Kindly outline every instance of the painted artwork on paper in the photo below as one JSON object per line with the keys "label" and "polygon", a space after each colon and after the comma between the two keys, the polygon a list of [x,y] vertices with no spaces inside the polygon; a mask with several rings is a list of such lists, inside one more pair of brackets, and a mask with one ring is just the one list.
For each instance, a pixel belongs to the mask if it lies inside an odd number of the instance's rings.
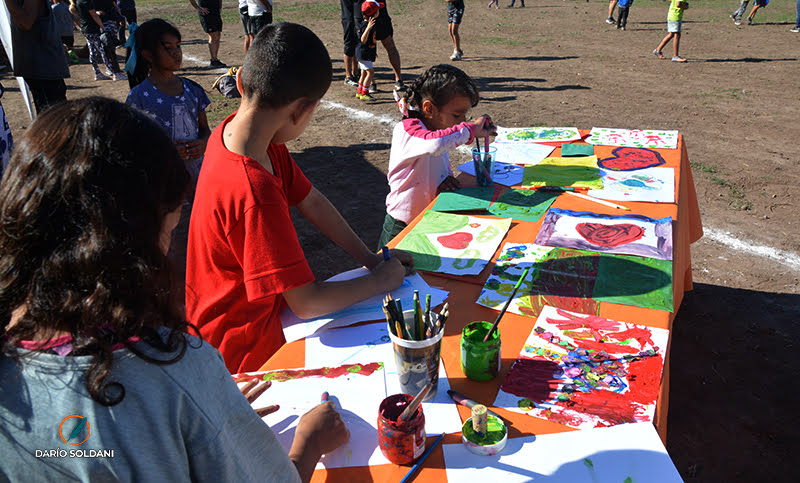
{"label": "painted artwork on paper", "polygon": [[605,158],[598,162],[599,167],[606,170],[619,171],[632,171],[655,167],[667,163],[658,152],[649,149],[639,148],[620,147],[613,150],[611,157]]}
{"label": "painted artwork on paper", "polygon": [[278,404],[281,409],[261,419],[272,429],[286,452],[290,450],[299,418],[320,403],[320,396],[323,391],[328,391],[351,435],[347,443],[322,458],[316,468],[334,468],[389,464],[378,446],[377,421],[379,404],[387,396],[383,362],[365,364],[351,364],[313,369],[292,369],[233,375],[235,381],[240,385],[254,379],[271,381],[271,387],[251,404],[255,408]]}
{"label": "painted artwork on paper", "polygon": [[508,163],[522,165],[533,165],[537,164],[550,155],[554,151],[555,146],[533,143],[507,142],[496,142],[491,145],[496,148],[496,160],[502,161]]}
{"label": "painted artwork on paper", "polygon": [[431,271],[459,275],[478,275],[490,261],[509,228],[511,220],[500,218],[485,218],[438,212],[429,210],[404,238],[398,243],[397,248],[408,252],[414,257],[415,270]]}
{"label": "painted artwork on paper", "polygon": [[596,198],[614,201],[631,201],[642,202],[675,203],[675,170],[671,168],[657,167],[628,172],[601,170],[601,174],[604,186],[602,190],[590,190],[588,194]]}
{"label": "painted artwork on paper", "polygon": [[521,243],[506,243],[477,301],[480,305],[499,310],[511,294],[514,285],[527,267],[532,267],[529,277],[523,283],[508,308],[510,312],[535,317],[547,305],[587,314],[599,315],[599,302],[608,302],[673,312],[674,304],[672,286],[672,261],[652,258],[624,255],[618,255]]}
{"label": "painted artwork on paper", "polygon": [[543,309],[521,351],[502,384],[494,405],[581,429],[611,426],[619,424],[652,421],[660,386],[666,348],[669,335],[667,330],[611,320],[594,315],[586,315],[547,306]]}
{"label": "painted artwork on paper", "polygon": [[588,156],[584,157],[548,157],[536,166],[525,166],[522,184],[523,187],[530,188],[541,186],[551,186],[599,189],[604,188],[596,156]]}
{"label": "painted artwork on paper", "polygon": [[568,142],[581,139],[581,136],[577,128],[571,127],[540,127],[508,128],[498,127],[498,133],[495,142],[537,142],[541,143],[550,142]]}
{"label": "painted artwork on paper", "polygon": [[610,215],[587,212],[580,212],[553,208],[546,214],[535,243],[541,245],[639,256],[668,260],[672,260],[672,221],[670,217],[655,219],[640,215]]}
{"label": "painted artwork on paper", "polygon": [[517,220],[537,222],[552,204],[558,196],[558,193],[528,190],[509,189],[494,202],[488,209],[489,213],[499,217],[510,218]]}
{"label": "painted artwork on paper", "polygon": [[432,209],[436,211],[445,212],[474,211],[478,210],[482,211],[488,208],[493,199],[495,192],[495,187],[489,187],[467,186],[451,191],[443,191],[437,196],[436,201]]}
{"label": "painted artwork on paper", "polygon": [[[505,186],[513,186],[520,185],[523,179],[524,167],[498,161],[494,163],[494,169],[492,175],[493,182]],[[475,176],[475,167],[473,161],[469,161],[457,167],[457,169],[467,174]]]}
{"label": "painted artwork on paper", "polygon": [[652,423],[636,423],[617,426],[513,438],[509,438],[504,450],[496,455],[477,458],[462,443],[442,444],[447,483],[501,482],[506,483],[578,482],[595,483],[683,483],[682,479]]}
{"label": "painted artwork on paper", "polygon": [[595,128],[591,130],[590,136],[585,141],[590,144],[643,148],[653,148],[676,149],[678,140],[678,131],[642,130],[616,129],[608,128]]}

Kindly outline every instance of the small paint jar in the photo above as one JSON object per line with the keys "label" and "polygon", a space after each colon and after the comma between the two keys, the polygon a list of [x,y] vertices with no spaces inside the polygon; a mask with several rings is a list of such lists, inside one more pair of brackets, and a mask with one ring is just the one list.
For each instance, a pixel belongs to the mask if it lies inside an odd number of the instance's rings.
{"label": "small paint jar", "polygon": [[399,417],[414,397],[408,394],[397,394],[385,398],[379,406],[378,429],[378,440],[381,451],[389,461],[395,464],[405,464],[410,463],[420,457],[425,448],[425,420],[421,403],[413,415],[405,422]]}
{"label": "small paint jar", "polygon": [[486,342],[482,341],[491,328],[492,324],[485,321],[477,321],[469,324],[462,330],[461,347],[461,365],[463,373],[470,379],[476,381],[487,381],[493,379],[499,373],[501,362],[501,342],[499,334],[499,330],[495,330]]}

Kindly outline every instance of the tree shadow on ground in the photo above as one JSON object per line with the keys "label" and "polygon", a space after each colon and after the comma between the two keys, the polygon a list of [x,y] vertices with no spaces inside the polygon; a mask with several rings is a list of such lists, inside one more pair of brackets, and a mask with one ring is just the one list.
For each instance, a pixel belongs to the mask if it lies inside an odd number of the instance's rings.
{"label": "tree shadow on ground", "polygon": [[[727,475],[759,475],[764,481],[788,481],[787,476],[794,473],[795,463],[793,459],[800,449],[800,421],[794,413],[798,391],[793,383],[800,360],[795,344],[800,334],[800,295],[771,293],[696,283],[693,291],[687,293],[674,322],[669,360],[671,365],[667,448],[685,481],[724,481]],[[712,446],[717,459],[707,459]]]}

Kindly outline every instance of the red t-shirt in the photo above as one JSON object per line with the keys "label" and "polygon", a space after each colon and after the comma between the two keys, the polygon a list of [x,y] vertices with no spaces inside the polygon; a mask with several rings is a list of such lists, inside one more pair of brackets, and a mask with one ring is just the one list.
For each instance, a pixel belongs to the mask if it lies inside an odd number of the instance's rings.
{"label": "red t-shirt", "polygon": [[229,371],[233,373],[258,370],[285,342],[279,315],[286,303],[281,293],[315,281],[302,250],[291,218],[289,207],[300,203],[310,192],[312,185],[292,159],[285,145],[269,144],[268,151],[275,175],[270,173],[254,159],[230,152],[224,145],[222,135],[224,127],[237,113],[234,113],[212,132],[208,142],[194,200],[187,249],[186,306],[188,319],[199,328],[203,338],[221,351]]}

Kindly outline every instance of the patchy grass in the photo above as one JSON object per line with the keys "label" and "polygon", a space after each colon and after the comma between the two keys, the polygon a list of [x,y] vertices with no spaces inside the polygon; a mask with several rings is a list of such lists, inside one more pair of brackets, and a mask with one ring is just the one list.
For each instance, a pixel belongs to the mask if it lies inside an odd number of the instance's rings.
{"label": "patchy grass", "polygon": [[479,41],[483,44],[492,45],[502,45],[515,46],[528,45],[530,42],[526,40],[516,40],[500,37],[491,37],[483,36],[485,37],[480,37]]}
{"label": "patchy grass", "polygon": [[696,161],[690,161],[690,166],[694,171],[699,172],[710,174],[722,173],[725,170],[717,165],[711,165]]}
{"label": "patchy grass", "polygon": [[735,88],[726,88],[724,89],[716,89],[712,91],[708,92],[702,92],[694,94],[695,96],[703,98],[707,97],[720,98],[732,98],[737,100],[742,99],[751,94],[751,92],[745,89]]}

